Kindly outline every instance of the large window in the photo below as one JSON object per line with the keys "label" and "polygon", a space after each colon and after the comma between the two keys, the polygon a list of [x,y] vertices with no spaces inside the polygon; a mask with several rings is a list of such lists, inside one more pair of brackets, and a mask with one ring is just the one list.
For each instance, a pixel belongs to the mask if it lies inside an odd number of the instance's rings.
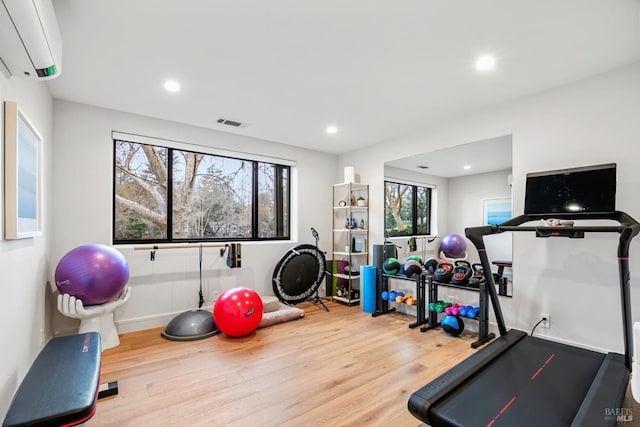
{"label": "large window", "polygon": [[430,231],[431,188],[388,181],[384,182],[385,200],[385,234],[390,237],[397,236],[428,235]]}
{"label": "large window", "polygon": [[289,239],[290,207],[290,166],[182,150],[114,139],[114,243],[225,240]]}

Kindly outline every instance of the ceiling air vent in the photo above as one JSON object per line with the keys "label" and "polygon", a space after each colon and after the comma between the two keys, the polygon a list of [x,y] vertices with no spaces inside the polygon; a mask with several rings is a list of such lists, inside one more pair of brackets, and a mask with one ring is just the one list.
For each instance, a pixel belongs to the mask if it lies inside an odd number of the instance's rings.
{"label": "ceiling air vent", "polygon": [[218,123],[235,127],[238,127],[242,126],[242,123],[235,121],[229,120],[222,118],[221,118],[217,120],[217,124]]}

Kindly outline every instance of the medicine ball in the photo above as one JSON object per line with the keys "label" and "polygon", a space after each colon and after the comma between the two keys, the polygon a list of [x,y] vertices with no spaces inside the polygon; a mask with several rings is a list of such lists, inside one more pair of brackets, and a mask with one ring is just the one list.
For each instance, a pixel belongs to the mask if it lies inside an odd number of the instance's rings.
{"label": "medicine ball", "polygon": [[404,265],[404,275],[410,278],[412,278],[422,273],[422,265],[417,261],[412,259],[408,259],[406,263]]}
{"label": "medicine ball", "polygon": [[446,262],[439,262],[434,273],[434,279],[439,282],[447,283],[451,281],[452,272],[454,267],[453,264]]}
{"label": "medicine ball", "polygon": [[395,258],[391,257],[386,259],[383,264],[383,271],[385,274],[394,275],[398,274],[400,270],[400,262]]}
{"label": "medicine ball", "polygon": [[442,318],[441,324],[442,328],[447,335],[455,337],[460,335],[464,330],[464,324],[461,317],[452,315],[447,315]]}
{"label": "medicine ball", "polygon": [[425,260],[424,264],[425,270],[426,270],[428,274],[434,274],[435,270],[436,270],[439,263],[439,260],[435,258],[432,257]]}

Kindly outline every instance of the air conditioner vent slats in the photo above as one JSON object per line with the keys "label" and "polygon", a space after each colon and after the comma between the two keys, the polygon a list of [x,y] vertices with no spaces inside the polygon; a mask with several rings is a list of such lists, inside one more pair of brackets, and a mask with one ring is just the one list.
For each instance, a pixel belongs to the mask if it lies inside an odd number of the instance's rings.
{"label": "air conditioner vent slats", "polygon": [[223,124],[231,126],[238,127],[242,126],[242,123],[240,122],[235,121],[222,118],[217,119],[217,123]]}

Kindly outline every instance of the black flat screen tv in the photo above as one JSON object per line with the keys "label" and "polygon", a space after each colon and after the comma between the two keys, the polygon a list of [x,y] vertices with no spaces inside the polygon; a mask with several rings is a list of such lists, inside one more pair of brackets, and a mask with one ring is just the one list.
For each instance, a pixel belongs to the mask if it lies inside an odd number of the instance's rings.
{"label": "black flat screen tv", "polygon": [[591,166],[527,174],[526,179],[525,204],[524,213],[530,215],[553,215],[589,213],[609,213],[615,211],[616,180],[616,163]]}

